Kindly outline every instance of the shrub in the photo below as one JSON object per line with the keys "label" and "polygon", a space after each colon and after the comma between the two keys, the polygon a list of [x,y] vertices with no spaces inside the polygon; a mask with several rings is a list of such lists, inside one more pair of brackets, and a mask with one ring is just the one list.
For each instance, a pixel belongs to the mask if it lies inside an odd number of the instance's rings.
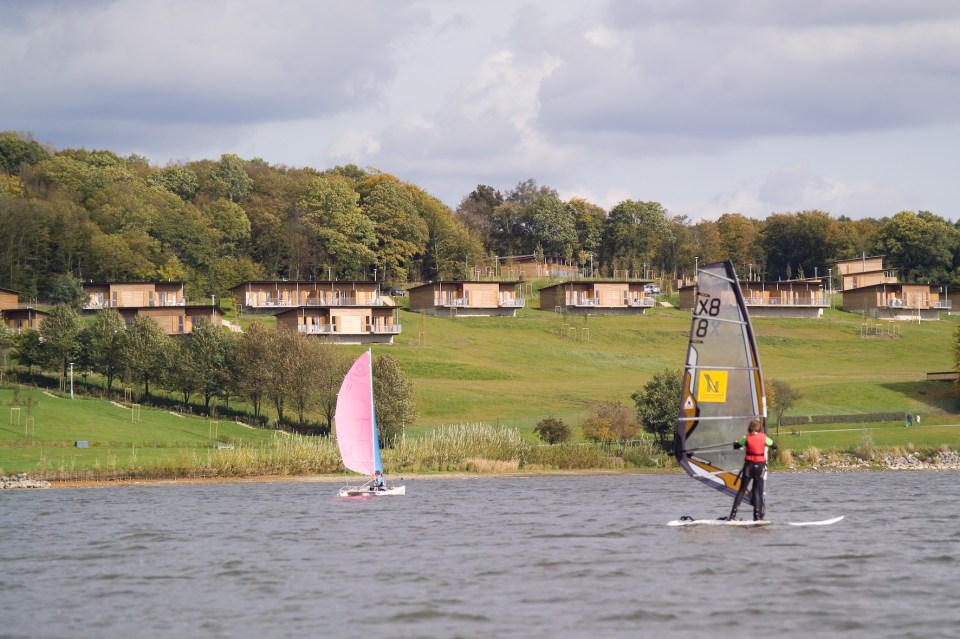
{"label": "shrub", "polygon": [[589,416],[581,425],[585,437],[595,442],[602,442],[607,443],[617,441],[626,441],[634,438],[640,430],[640,425],[635,414],[617,402],[600,403],[593,415]]}
{"label": "shrub", "polygon": [[572,433],[571,429],[562,419],[558,419],[551,416],[539,422],[534,429],[541,440],[551,445],[569,441],[572,437]]}

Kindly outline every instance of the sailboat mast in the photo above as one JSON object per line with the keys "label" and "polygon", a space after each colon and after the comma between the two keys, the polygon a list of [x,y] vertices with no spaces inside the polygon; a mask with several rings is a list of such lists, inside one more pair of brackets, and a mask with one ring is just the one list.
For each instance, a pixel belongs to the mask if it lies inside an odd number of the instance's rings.
{"label": "sailboat mast", "polygon": [[372,349],[368,349],[367,356],[369,364],[370,376],[369,396],[370,400],[370,419],[372,431],[372,456],[375,470],[383,471],[376,415],[376,408],[374,396],[373,370]]}

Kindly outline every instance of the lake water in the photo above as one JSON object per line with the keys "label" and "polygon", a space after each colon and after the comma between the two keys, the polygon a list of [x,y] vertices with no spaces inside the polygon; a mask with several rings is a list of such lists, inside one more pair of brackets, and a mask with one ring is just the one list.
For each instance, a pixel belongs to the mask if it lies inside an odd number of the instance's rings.
{"label": "lake water", "polygon": [[731,500],[683,475],[408,480],[406,497],[338,499],[334,483],[276,483],[140,486],[0,492],[0,638],[257,637],[430,638],[469,637],[575,638],[584,637],[960,637],[960,513],[956,472],[873,472],[832,474],[770,474],[767,517],[775,521],[816,520],[842,514],[846,519],[830,527],[670,528],[665,523],[682,515],[714,518],[726,514]]}

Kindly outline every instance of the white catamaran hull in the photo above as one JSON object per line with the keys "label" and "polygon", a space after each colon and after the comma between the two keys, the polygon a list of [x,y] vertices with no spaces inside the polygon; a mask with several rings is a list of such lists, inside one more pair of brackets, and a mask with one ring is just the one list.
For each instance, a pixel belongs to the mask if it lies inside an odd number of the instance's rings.
{"label": "white catamaran hull", "polygon": [[[747,520],[734,520],[712,519],[704,520],[682,519],[668,522],[667,526],[723,526],[746,527],[755,527],[771,525],[773,522],[766,520],[755,521]],[[802,522],[782,522],[787,525],[794,526],[818,526],[834,524],[842,520],[845,516],[840,516],[832,518],[818,521]]]}
{"label": "white catamaran hull", "polygon": [[365,496],[377,497],[386,496],[405,495],[405,486],[401,486],[391,487],[384,490],[374,490],[367,486],[347,486],[340,489],[337,495],[342,497]]}

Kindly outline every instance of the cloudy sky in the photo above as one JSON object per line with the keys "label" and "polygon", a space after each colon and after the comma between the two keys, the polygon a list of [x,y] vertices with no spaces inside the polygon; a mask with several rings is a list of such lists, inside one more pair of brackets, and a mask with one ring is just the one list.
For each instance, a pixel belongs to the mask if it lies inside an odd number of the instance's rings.
{"label": "cloudy sky", "polygon": [[818,209],[855,218],[889,216],[901,210],[930,210],[953,221],[959,219],[960,99],[960,4],[954,0],[484,0],[168,0],[153,2],[134,0],[0,0],[0,130],[21,130],[56,148],[78,147],[144,155],[156,165],[236,154],[280,165],[323,168],[350,163],[378,169],[418,185],[453,207],[480,183],[505,191],[530,178],[557,190],[564,199],[581,196],[607,209],[623,199],[660,201],[672,214],[711,220],[728,211],[762,218],[772,213]]}

